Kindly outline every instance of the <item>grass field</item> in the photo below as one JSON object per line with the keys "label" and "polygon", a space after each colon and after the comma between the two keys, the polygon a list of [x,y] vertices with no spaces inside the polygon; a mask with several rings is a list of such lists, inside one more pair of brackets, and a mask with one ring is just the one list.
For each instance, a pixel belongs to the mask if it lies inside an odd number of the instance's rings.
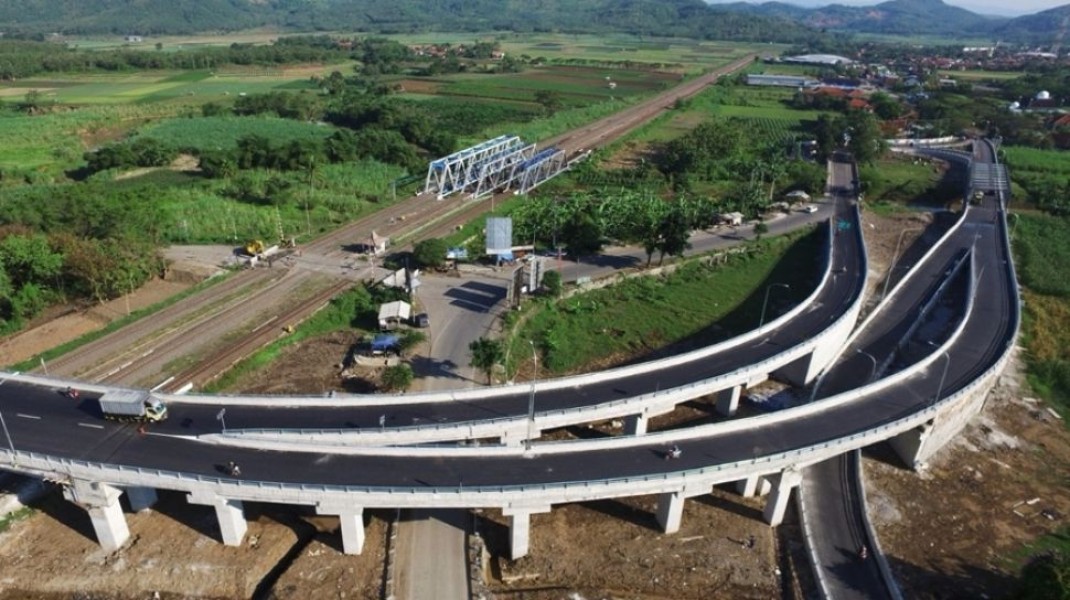
{"label": "grass field", "polygon": [[389,36],[404,43],[415,44],[438,43],[469,43],[479,40],[497,40],[505,53],[541,57],[553,63],[566,64],[570,61],[598,61],[608,63],[624,63],[630,61],[636,63],[660,64],[666,70],[694,73],[723,65],[751,53],[776,54],[787,47],[778,45],[708,41],[673,38],[654,38],[623,34],[576,34],[526,34],[509,32],[481,34],[443,34],[435,33]]}
{"label": "grass field", "polygon": [[943,191],[938,186],[940,182],[940,171],[926,160],[906,158],[887,154],[873,165],[862,165],[859,173],[867,207],[880,213],[896,212],[904,209],[904,205],[914,203],[930,203],[945,200]]}
{"label": "grass field", "polygon": [[[539,307],[510,340],[511,356],[524,356],[520,349],[528,347],[528,340],[533,340],[543,356],[544,367],[557,374],[612,357],[621,358],[657,349],[692,336],[702,336],[705,342],[732,336],[757,326],[765,288],[772,282],[790,284],[791,288],[771,304],[801,299],[811,292],[817,275],[816,256],[821,234],[800,234],[770,239],[752,253],[733,257],[725,265],[708,267],[693,262],[670,276],[635,278],[605,289],[582,294]],[[715,334],[709,328],[713,322],[719,325]]]}
{"label": "grass field", "polygon": [[633,96],[663,89],[679,81],[679,76],[663,73],[580,67],[551,66],[526,70],[520,74],[493,75],[441,81],[440,94],[448,96],[472,96],[511,101],[534,102],[536,92],[543,90],[554,91],[561,95],[562,101],[566,106],[575,107],[606,99]]}
{"label": "grass field", "polygon": [[156,139],[174,148],[221,149],[234,148],[238,140],[247,135],[259,135],[269,138],[276,146],[295,140],[321,140],[330,136],[337,129],[333,126],[272,117],[246,117],[228,116],[167,119],[147,126],[138,130],[138,136]]}
{"label": "grass field", "polygon": [[1070,282],[1065,275],[1066,264],[1070,264],[1070,219],[1040,214],[1023,213],[1016,216],[1019,221],[1015,226],[1012,218],[1015,251],[1021,280],[1026,289],[1024,303],[1023,341],[1027,351],[1028,378],[1031,386],[1036,393],[1052,403],[1065,415],[1070,409]]}
{"label": "grass field", "polygon": [[803,132],[805,122],[817,119],[821,111],[797,111],[783,104],[783,100],[790,98],[790,92],[760,88],[738,86],[730,89],[715,86],[704,90],[692,98],[681,108],[676,109],[647,123],[620,142],[616,148],[624,146],[633,148],[637,145],[669,141],[685,134],[712,116],[742,118],[761,135],[770,139],[784,139]]}
{"label": "grass field", "polygon": [[119,104],[163,101],[181,99],[191,103],[199,103],[247,94],[260,93],[278,90],[311,89],[310,76],[325,75],[334,70],[348,72],[351,65],[318,65],[271,69],[250,68],[221,70],[217,72],[199,70],[187,71],[154,71],[114,74],[50,75],[46,77],[25,79],[14,82],[0,82],[0,96],[19,99],[31,90],[41,91],[47,98],[63,104],[85,105],[92,104]]}
{"label": "grass field", "polygon": [[1070,152],[1058,150],[1045,150],[1027,147],[1015,146],[1007,146],[1000,149],[1003,159],[1010,169],[1013,176],[1016,171],[1038,172],[1053,175],[1070,175]]}

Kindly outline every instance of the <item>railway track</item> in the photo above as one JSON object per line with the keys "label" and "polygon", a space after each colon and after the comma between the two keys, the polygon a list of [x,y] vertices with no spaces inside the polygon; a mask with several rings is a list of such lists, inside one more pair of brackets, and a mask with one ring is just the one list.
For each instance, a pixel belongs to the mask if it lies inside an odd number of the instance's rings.
{"label": "railway track", "polygon": [[283,335],[287,328],[294,326],[306,319],[325,306],[335,296],[341,293],[353,285],[352,281],[338,281],[312,295],[266,321],[239,340],[222,348],[206,359],[178,374],[163,389],[169,392],[178,392],[188,385],[202,387],[221,375],[242,359]]}
{"label": "railway track", "polygon": [[[141,319],[124,327],[121,335],[111,335],[100,338],[81,347],[78,351],[69,353],[47,363],[46,368],[37,368],[37,372],[46,370],[53,375],[91,379],[138,354],[145,351],[144,346],[154,341],[162,341],[167,332],[160,334],[161,330],[172,330],[190,322],[208,306],[224,306],[230,301],[237,301],[249,296],[269,283],[277,274],[265,271],[246,271],[234,275],[198,294],[196,301],[181,301],[156,312],[151,319]],[[103,361],[94,357],[107,356]]]}
{"label": "railway track", "polygon": [[[246,299],[266,285],[269,291],[287,277],[277,277],[271,270],[255,269],[234,275],[225,282],[207,290],[195,301],[178,303],[159,312],[151,319],[142,320],[123,329],[123,334],[104,337],[48,365],[50,373],[112,383],[135,383],[138,367],[160,358],[153,356],[156,348],[192,343],[199,337],[218,335],[211,328],[211,322],[242,310]],[[345,255],[349,245],[369,242],[373,231],[384,237],[407,240],[418,234],[424,237],[442,237],[487,211],[487,198],[476,201],[456,196],[440,200],[424,195],[415,195],[315,239],[302,247],[302,253],[331,259]],[[556,145],[570,155],[607,145],[672,106],[677,99],[690,97],[720,77],[750,63],[754,56],[749,56],[671,89],[628,109],[573,131],[544,141],[542,147]],[[265,345],[278,336],[278,329],[267,327],[253,332],[217,351],[214,355],[177,374],[165,389],[172,391],[191,383],[199,387],[214,379],[248,353]],[[294,324],[304,320],[352,282],[335,283],[277,316],[278,323]],[[511,198],[510,193],[501,193],[495,199]],[[102,360],[85,359],[94,355],[108,357]],[[206,304],[215,305],[206,311]]]}

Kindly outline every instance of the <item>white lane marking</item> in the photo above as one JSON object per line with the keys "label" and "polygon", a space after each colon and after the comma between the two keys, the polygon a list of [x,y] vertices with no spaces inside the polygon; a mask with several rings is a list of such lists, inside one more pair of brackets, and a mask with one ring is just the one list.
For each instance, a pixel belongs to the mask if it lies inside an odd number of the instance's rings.
{"label": "white lane marking", "polygon": [[17,413],[16,416],[19,417],[29,419],[40,420],[41,418],[40,416],[36,415],[30,415],[21,413]]}
{"label": "white lane marking", "polygon": [[104,429],[103,425],[96,424],[82,423],[77,424],[81,427],[93,428],[98,429]]}

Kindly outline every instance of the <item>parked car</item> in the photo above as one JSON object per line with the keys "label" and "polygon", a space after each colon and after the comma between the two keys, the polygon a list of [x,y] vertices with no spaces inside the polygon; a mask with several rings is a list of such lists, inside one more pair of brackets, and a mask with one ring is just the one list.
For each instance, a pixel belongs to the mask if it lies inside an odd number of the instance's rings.
{"label": "parked car", "polygon": [[429,327],[429,318],[427,313],[418,313],[413,318],[413,325],[419,328],[425,328]]}

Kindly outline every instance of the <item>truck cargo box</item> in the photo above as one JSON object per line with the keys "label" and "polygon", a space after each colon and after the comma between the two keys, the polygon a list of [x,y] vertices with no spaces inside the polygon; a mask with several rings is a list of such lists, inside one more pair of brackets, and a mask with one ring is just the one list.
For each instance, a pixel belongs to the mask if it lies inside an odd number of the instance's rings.
{"label": "truck cargo box", "polygon": [[158,399],[152,396],[150,392],[135,390],[116,390],[106,392],[99,400],[100,406],[105,418],[121,420],[134,420],[161,421],[167,417],[167,407]]}

